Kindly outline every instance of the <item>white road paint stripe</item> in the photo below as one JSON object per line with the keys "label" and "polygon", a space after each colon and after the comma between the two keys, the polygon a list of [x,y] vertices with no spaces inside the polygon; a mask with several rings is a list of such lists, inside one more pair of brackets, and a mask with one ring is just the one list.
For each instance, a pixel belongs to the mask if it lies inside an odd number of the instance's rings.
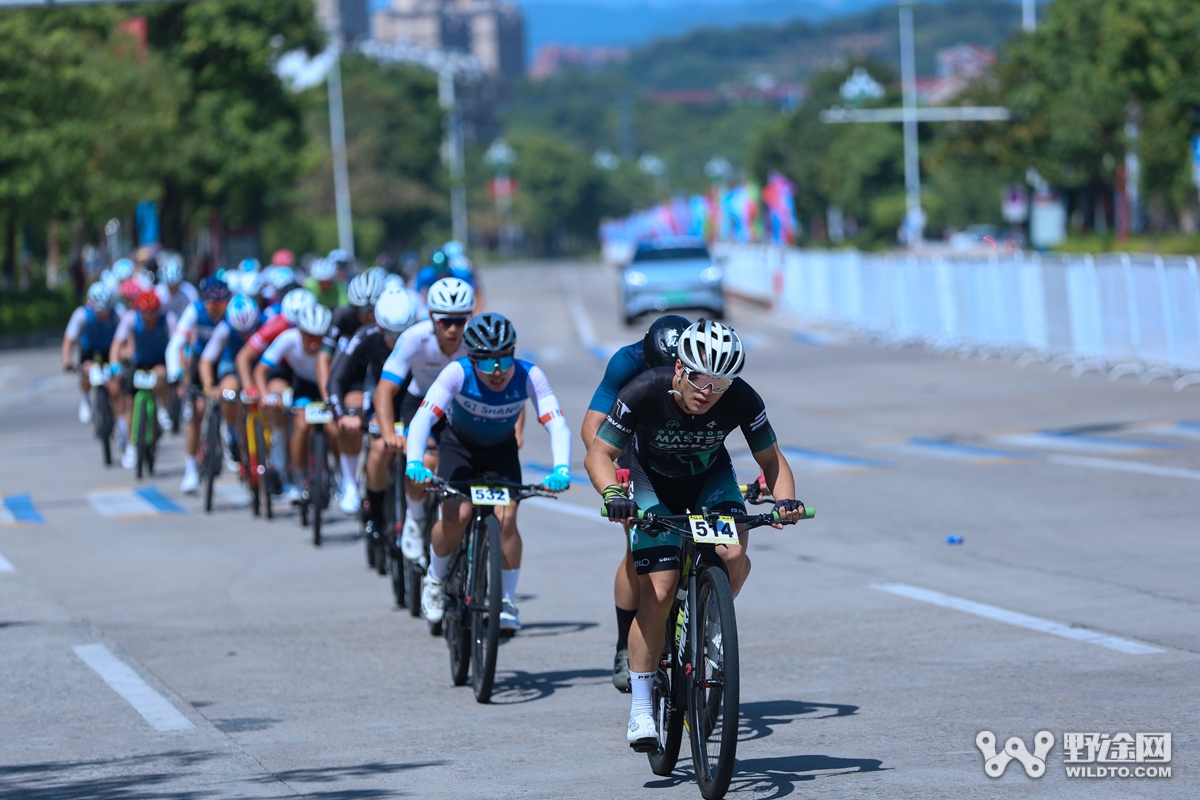
{"label": "white road paint stripe", "polygon": [[95,492],[89,493],[88,498],[91,505],[100,515],[108,519],[115,519],[139,517],[152,517],[159,516],[164,513],[147,500],[131,490],[117,490]]}
{"label": "white road paint stripe", "polygon": [[15,567],[0,553],[0,573],[9,572],[16,572]]}
{"label": "white road paint stripe", "polygon": [[1127,654],[1148,654],[1166,652],[1161,649],[1082,628],[1074,627],[1000,608],[904,584],[871,584],[873,589],[972,614],[1019,627],[1028,629],[1103,647]]}
{"label": "white road paint stripe", "polygon": [[577,275],[572,271],[563,271],[562,276],[565,303],[574,323],[578,337],[585,348],[591,355],[599,360],[606,360],[610,355],[605,347],[600,345],[593,325],[585,305],[582,301],[579,292]]}
{"label": "white road paint stripe", "polygon": [[540,509],[544,509],[591,520],[600,524],[609,525],[609,521],[600,515],[598,506],[594,508],[588,508],[573,504],[547,498],[530,498],[521,501],[521,505],[532,505]]}
{"label": "white road paint stripe", "polygon": [[240,483],[229,484],[218,483],[214,488],[217,495],[227,503],[237,507],[249,507],[250,503],[246,491]]}
{"label": "white road paint stripe", "polygon": [[140,678],[129,666],[119,659],[102,643],[75,645],[73,649],[77,656],[96,672],[116,692],[124,699],[156,730],[163,732],[189,730],[196,727],[168,701]]}
{"label": "white road paint stripe", "polygon": [[1048,458],[1052,463],[1067,465],[1111,470],[1165,477],[1171,477],[1195,480],[1200,480],[1200,470],[1177,468],[1139,462],[1133,462],[1109,459],[1063,455],[1055,455]]}
{"label": "white road paint stripe", "polygon": [[15,525],[17,521],[15,517],[3,502],[0,502],[0,525]]}

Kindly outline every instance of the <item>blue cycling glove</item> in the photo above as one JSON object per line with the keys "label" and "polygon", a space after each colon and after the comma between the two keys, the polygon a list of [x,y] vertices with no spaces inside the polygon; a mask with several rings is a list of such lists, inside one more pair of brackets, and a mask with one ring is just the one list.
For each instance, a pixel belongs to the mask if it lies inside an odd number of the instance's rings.
{"label": "blue cycling glove", "polygon": [[554,469],[542,482],[545,487],[554,492],[560,492],[568,489],[570,482],[570,468],[566,465],[558,465]]}
{"label": "blue cycling glove", "polygon": [[415,483],[424,483],[428,481],[433,477],[432,473],[428,468],[424,466],[423,462],[416,460],[408,462],[405,472],[406,476]]}

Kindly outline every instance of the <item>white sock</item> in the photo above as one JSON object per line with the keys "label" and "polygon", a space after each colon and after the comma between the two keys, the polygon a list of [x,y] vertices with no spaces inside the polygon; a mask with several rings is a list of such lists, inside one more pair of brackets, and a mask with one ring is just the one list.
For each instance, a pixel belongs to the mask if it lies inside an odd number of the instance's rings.
{"label": "white sock", "polygon": [[640,713],[653,714],[651,695],[655,672],[635,672],[631,670],[629,674],[632,693],[632,701],[630,715],[631,720]]}
{"label": "white sock", "polygon": [[430,555],[429,574],[435,579],[440,581],[445,577],[447,568],[452,555],[452,553],[445,556],[439,556],[435,554],[431,544],[430,549]]}
{"label": "white sock", "polygon": [[185,455],[185,472],[197,472],[197,461],[196,456]]}
{"label": "white sock", "polygon": [[271,454],[272,465],[280,475],[284,474],[286,468],[287,454],[287,439],[285,430],[280,430],[272,429]]}
{"label": "white sock", "polygon": [[86,391],[87,390],[80,389],[81,399],[86,403],[90,404],[90,392]]}
{"label": "white sock", "polygon": [[515,593],[519,578],[520,572],[520,568],[508,570],[502,569],[502,590],[503,598],[515,602]]}
{"label": "white sock", "polygon": [[417,522],[424,520],[426,516],[426,508],[423,500],[419,502],[415,502],[410,498],[408,498],[406,514],[406,517]]}
{"label": "white sock", "polygon": [[121,435],[122,442],[128,444],[129,434],[129,427],[124,415],[117,418],[118,428]]}
{"label": "white sock", "polygon": [[340,454],[339,458],[341,466],[343,479],[343,486],[356,486],[357,478],[356,474],[359,456],[355,455]]}

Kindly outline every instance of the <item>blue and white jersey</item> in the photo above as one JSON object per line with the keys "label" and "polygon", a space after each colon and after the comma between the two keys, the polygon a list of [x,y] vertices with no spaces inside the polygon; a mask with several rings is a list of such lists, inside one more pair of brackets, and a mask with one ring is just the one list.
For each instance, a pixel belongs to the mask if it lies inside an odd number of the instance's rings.
{"label": "blue and white jersey", "polygon": [[102,321],[91,307],[81,306],[74,311],[67,327],[65,337],[79,342],[84,359],[89,359],[93,353],[103,353],[106,359],[118,327],[119,314],[114,311],[108,312]]}
{"label": "blue and white jersey", "polygon": [[485,448],[499,444],[513,436],[518,416],[525,403],[531,399],[536,403],[539,420],[550,434],[554,464],[570,464],[570,433],[555,396],[542,369],[527,361],[516,359],[512,378],[503,390],[495,391],[483,384],[468,357],[448,364],[427,392],[410,425],[407,448],[407,460],[422,460],[431,429],[437,420],[444,418],[459,440],[466,444]]}
{"label": "blue and white jersey", "polygon": [[213,320],[208,313],[203,301],[196,301],[188,306],[179,318],[167,348],[166,362],[169,380],[173,382],[179,379],[189,358],[202,352],[220,320]]}
{"label": "blue and white jersey", "polygon": [[139,311],[127,311],[122,318],[114,336],[115,340],[125,342],[132,338],[134,344],[133,365],[138,368],[146,368],[165,363],[168,344],[177,323],[172,313],[160,313],[154,329],[148,329]]}
{"label": "blue and white jersey", "polygon": [[[237,355],[253,333],[244,335],[230,326],[227,320],[222,320],[216,327],[201,353],[201,359],[219,364],[235,364]],[[261,313],[258,322],[255,326],[256,331],[265,320]]]}

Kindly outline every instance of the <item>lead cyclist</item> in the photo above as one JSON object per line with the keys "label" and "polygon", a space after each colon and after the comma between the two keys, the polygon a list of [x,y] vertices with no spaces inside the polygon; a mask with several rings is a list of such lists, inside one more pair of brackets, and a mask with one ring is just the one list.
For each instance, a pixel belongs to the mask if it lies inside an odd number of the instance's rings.
{"label": "lead cyclist", "polygon": [[[646,370],[623,387],[588,451],[584,464],[612,522],[634,523],[639,509],[662,514],[684,514],[704,507],[723,513],[746,513],[725,440],[734,428],[740,428],[776,502],[775,507],[783,519],[797,521],[803,513],[803,505],[796,500],[793,474],[780,450],[760,396],[738,376],[744,365],[744,347],[734,330],[718,322],[700,320],[681,333],[674,366]],[[680,572],[681,536],[664,532],[652,537],[635,525],[628,534],[640,585],[639,608],[629,638],[629,663],[632,700],[626,741],[637,749],[658,738],[650,699],[653,679],[665,639],[665,617],[673,599]],[[715,548],[726,565],[733,594],[737,596],[752,568],[745,549],[749,538],[744,526],[739,526],[739,545]],[[630,474],[635,496],[630,500],[618,484],[614,461],[629,441],[635,442]]]}

